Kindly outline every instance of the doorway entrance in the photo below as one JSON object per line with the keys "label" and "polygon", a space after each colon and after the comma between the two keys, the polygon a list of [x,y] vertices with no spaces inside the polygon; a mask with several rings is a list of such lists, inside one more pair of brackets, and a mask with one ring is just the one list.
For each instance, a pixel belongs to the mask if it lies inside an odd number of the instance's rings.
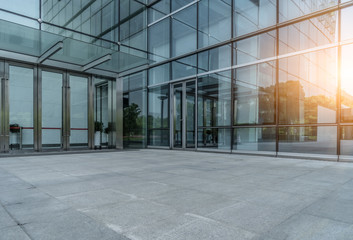
{"label": "doorway entrance", "polygon": [[196,136],[196,120],[195,116],[196,110],[195,105],[196,99],[195,92],[195,80],[185,81],[186,82],[176,83],[171,85],[171,138],[171,147],[175,149],[190,149],[195,148]]}

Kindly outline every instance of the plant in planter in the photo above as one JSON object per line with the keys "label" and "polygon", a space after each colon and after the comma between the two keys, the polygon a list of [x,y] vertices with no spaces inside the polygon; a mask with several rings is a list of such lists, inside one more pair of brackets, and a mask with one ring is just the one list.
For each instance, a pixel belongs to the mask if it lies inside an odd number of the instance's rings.
{"label": "plant in planter", "polygon": [[110,133],[115,131],[115,126],[113,122],[108,122],[108,126],[104,129],[104,133],[106,134],[106,138],[107,138],[106,140],[108,144],[109,141],[109,135]]}
{"label": "plant in planter", "polygon": [[103,131],[104,126],[102,122],[95,121],[94,127],[95,131],[95,135],[94,140],[95,144],[95,148],[97,147],[101,148],[100,137],[100,135]]}
{"label": "plant in planter", "polygon": [[19,136],[21,129],[20,125],[15,123],[16,124],[10,124],[10,144],[19,144]]}

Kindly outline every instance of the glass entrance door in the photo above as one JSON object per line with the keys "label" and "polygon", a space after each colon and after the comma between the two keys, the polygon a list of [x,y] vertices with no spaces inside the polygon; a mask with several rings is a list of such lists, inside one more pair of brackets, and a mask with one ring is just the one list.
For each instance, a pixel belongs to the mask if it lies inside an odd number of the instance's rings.
{"label": "glass entrance door", "polygon": [[172,111],[173,115],[172,120],[172,147],[175,148],[185,149],[190,148],[195,148],[195,81],[194,80],[172,85]]}

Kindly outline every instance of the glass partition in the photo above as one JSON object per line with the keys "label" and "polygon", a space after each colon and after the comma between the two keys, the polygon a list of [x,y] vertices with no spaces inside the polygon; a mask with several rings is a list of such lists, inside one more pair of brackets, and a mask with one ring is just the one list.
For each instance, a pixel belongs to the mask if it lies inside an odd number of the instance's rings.
{"label": "glass partition", "polygon": [[13,66],[9,66],[9,114],[10,134],[10,138],[9,145],[10,150],[33,149],[34,134],[33,127],[33,95],[34,75],[34,71],[32,68],[28,68]]}
{"label": "glass partition", "polygon": [[82,77],[70,75],[70,80],[70,120],[71,130],[70,143],[70,147],[88,147],[88,81],[87,77]]}
{"label": "glass partition", "polygon": [[42,71],[42,148],[60,148],[62,145],[61,132],[62,134],[62,94],[63,78],[63,74],[54,72]]}
{"label": "glass partition", "polygon": [[169,85],[165,85],[158,87],[154,88],[150,88],[148,92],[148,145],[155,146],[169,146],[169,89]]}

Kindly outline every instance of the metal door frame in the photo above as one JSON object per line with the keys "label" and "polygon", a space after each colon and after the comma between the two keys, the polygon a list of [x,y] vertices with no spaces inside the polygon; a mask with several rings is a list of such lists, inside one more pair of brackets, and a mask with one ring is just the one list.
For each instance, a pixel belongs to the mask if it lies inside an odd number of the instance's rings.
{"label": "metal door frame", "polygon": [[[197,83],[196,79],[192,78],[194,79],[190,79],[178,82],[174,82],[170,84],[170,148],[172,149],[189,150],[196,150],[197,146]],[[194,82],[195,86],[194,101],[194,127],[195,137],[194,141],[195,147],[193,148],[187,148],[187,106],[186,89],[186,85],[190,82]],[[182,86],[182,100],[181,98],[182,106],[182,111],[181,109],[182,115],[182,147],[178,148],[174,146],[174,127],[175,105],[175,100],[174,91],[175,85],[179,85],[181,84]]]}

